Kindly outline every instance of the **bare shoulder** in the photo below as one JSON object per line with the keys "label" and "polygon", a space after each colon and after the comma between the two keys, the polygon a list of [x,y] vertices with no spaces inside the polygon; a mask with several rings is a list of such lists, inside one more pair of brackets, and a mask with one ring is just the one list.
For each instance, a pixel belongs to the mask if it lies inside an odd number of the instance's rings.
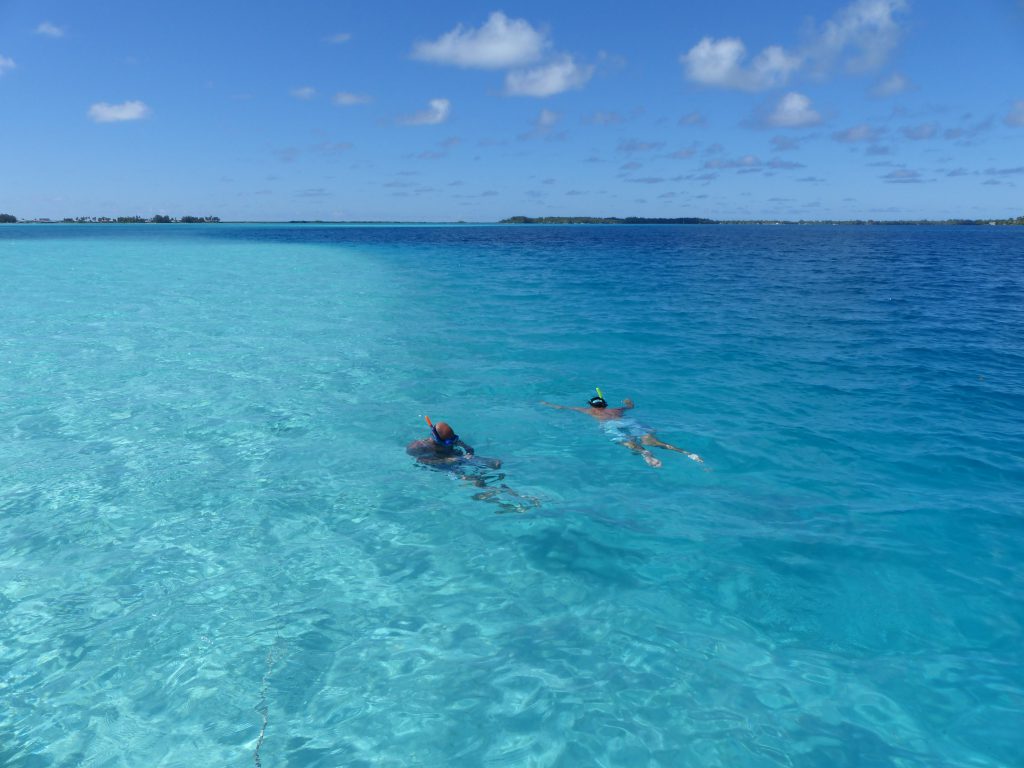
{"label": "bare shoulder", "polygon": [[406,453],[410,455],[417,456],[433,453],[433,448],[429,440],[418,440],[410,443],[406,448]]}

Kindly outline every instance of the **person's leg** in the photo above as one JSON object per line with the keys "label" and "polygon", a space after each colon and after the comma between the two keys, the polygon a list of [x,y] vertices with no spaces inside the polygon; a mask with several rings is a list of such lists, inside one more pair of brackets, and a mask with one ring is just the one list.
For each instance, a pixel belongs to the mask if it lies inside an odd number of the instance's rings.
{"label": "person's leg", "polygon": [[657,438],[654,432],[650,432],[645,434],[640,438],[642,443],[649,446],[657,447],[668,450],[681,453],[687,456],[698,463],[703,463],[703,459],[698,455],[685,450],[673,445],[667,443]]}
{"label": "person's leg", "polygon": [[641,455],[646,463],[650,466],[656,468],[662,466],[662,462],[654,456],[650,451],[645,448],[633,437],[628,440],[621,441],[620,444],[637,454]]}

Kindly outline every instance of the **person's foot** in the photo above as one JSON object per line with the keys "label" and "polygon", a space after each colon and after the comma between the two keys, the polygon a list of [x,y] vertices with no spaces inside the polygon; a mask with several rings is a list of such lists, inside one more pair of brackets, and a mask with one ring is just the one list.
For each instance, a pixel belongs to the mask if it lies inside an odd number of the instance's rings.
{"label": "person's foot", "polygon": [[654,456],[649,451],[645,451],[642,455],[645,462],[650,466],[654,468],[658,468],[662,466],[662,462]]}
{"label": "person's foot", "polygon": [[686,453],[687,457],[698,463],[704,463],[702,458],[698,455],[694,453]]}

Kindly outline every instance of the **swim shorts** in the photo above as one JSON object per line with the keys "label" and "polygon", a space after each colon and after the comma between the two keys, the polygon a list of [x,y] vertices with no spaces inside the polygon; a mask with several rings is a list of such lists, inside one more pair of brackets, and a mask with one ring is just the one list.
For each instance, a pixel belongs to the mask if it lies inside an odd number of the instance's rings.
{"label": "swim shorts", "polygon": [[631,419],[616,419],[602,422],[602,428],[608,435],[612,441],[619,443],[629,442],[632,439],[641,437],[652,432],[651,429]]}

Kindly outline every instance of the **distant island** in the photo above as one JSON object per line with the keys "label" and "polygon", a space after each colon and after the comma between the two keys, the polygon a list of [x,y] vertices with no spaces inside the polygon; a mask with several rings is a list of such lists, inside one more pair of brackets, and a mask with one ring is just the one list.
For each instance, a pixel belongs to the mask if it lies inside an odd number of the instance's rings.
{"label": "distant island", "polygon": [[[852,226],[875,225],[918,226],[924,225],[1011,226],[1024,226],[1024,216],[1004,219],[890,220],[859,219],[847,220],[802,220],[768,219],[720,220],[696,217],[661,218],[633,217],[549,216],[542,217],[512,216],[496,223],[501,224],[590,224],[612,225],[617,224],[637,225],[656,224],[687,225],[843,225]],[[176,218],[164,215],[155,215],[149,218],[139,216],[93,217],[19,219],[13,215],[4,212],[0,217],[0,223],[53,224],[195,224],[222,223],[249,224],[364,225],[392,225],[473,224],[471,222],[358,221],[293,220],[285,222],[253,221],[222,221],[220,217],[187,215]]]}
{"label": "distant island", "polygon": [[712,224],[779,225],[902,225],[906,226],[921,225],[1002,225],[1019,226],[1024,225],[1024,215],[1011,219],[963,219],[929,220],[796,220],[770,219],[744,220],[716,220],[704,218],[688,217],[683,218],[607,217],[536,217],[515,216],[501,220],[499,224]]}
{"label": "distant island", "polygon": [[514,216],[509,218],[501,220],[499,224],[716,224],[720,222],[711,219],[694,217],[674,218],[655,218],[633,217],[620,218],[614,217],[541,217],[535,218],[523,216]]}
{"label": "distant island", "polygon": [[[159,224],[182,223],[189,224],[220,223],[221,219],[216,216],[194,216],[188,215],[175,218],[164,215],[155,215],[149,218],[139,216],[97,217],[81,217],[57,219],[42,218],[26,220],[21,220],[21,223],[66,223],[85,224],[98,223],[139,224],[150,223]],[[0,223],[19,223],[18,218],[13,215],[5,213],[0,215]]]}

